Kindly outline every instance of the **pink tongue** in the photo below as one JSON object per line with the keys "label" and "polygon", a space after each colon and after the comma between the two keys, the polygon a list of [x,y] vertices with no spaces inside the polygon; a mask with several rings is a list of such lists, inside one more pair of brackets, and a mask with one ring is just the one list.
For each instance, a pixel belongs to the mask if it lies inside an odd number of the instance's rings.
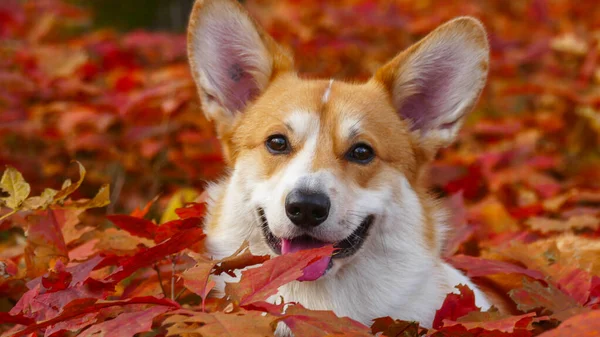
{"label": "pink tongue", "polygon": [[[296,240],[282,239],[281,246],[281,250],[282,254],[293,253],[302,250],[306,250],[308,249],[319,248],[324,246],[328,244],[324,242],[305,240]],[[304,270],[304,274],[297,281],[313,281],[319,278],[325,273],[331,259],[331,256],[326,256],[308,266]]]}

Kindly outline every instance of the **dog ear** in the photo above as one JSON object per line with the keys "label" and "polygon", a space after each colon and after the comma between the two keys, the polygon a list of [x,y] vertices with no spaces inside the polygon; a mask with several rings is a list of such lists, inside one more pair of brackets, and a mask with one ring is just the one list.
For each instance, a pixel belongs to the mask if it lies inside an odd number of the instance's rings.
{"label": "dog ear", "polygon": [[197,85],[205,115],[217,124],[217,130],[221,135],[232,125],[237,115],[244,110],[247,105],[263,91],[277,74],[294,68],[292,58],[261,29],[238,2],[233,0],[196,0],[192,11],[188,28],[188,56],[194,80]]}
{"label": "dog ear", "polygon": [[478,20],[468,17],[460,17],[442,25],[416,44],[401,53],[377,71],[372,80],[381,83],[390,94],[391,101],[399,115],[408,122],[412,130],[418,133],[420,141],[434,153],[441,146],[446,146],[454,140],[464,120],[465,115],[473,108],[484,86],[487,77],[489,60],[489,47],[484,27]]}

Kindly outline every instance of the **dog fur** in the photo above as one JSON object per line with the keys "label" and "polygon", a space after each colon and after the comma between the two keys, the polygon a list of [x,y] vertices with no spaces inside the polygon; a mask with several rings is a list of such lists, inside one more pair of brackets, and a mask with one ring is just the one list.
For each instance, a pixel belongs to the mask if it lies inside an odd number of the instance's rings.
{"label": "dog fur", "polygon": [[[384,316],[417,321],[428,327],[447,294],[458,284],[468,284],[475,292],[477,305],[486,309],[491,304],[468,278],[441,259],[445,232],[445,211],[427,191],[427,166],[438,150],[454,140],[467,114],[475,104],[486,81],[490,50],[484,28],[475,18],[461,17],[446,23],[384,65],[364,84],[330,79],[318,80],[301,78],[294,72],[292,56],[266,34],[235,0],[196,0],[188,30],[188,47],[190,64],[206,117],[214,122],[229,170],[225,178],[209,187],[209,214],[205,223],[207,249],[216,259],[230,255],[247,239],[254,254],[275,254],[265,242],[257,209],[263,209],[269,230],[277,237],[292,238],[302,233],[286,216],[284,205],[287,194],[295,187],[327,193],[332,202],[327,220],[310,233],[326,242],[337,242],[352,234],[366,216],[373,215],[374,219],[361,248],[352,256],[333,260],[333,267],[321,278],[308,282],[295,281],[280,288],[279,293],[286,301],[298,302],[311,309],[333,310],[337,315],[350,317],[368,325],[374,318]],[[357,142],[367,143],[375,151],[375,158],[366,165],[345,160],[345,154]],[[274,155],[265,149],[265,139],[274,134],[286,135],[291,147],[289,154]]]}

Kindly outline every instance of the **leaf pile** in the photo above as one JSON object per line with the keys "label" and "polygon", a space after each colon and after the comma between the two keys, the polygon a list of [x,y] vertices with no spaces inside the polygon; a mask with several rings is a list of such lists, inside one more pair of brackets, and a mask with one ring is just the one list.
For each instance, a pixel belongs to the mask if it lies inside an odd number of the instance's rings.
{"label": "leaf pile", "polygon": [[[492,295],[500,308],[484,312],[475,306],[472,290],[460,284],[437,311],[432,329],[387,317],[378,318],[368,327],[330,312],[312,311],[297,304],[265,302],[280,286],[299,277],[306,266],[330,252],[329,247],[273,258],[252,255],[245,246],[228,259],[212,260],[206,258],[201,223],[205,208],[195,188],[178,190],[178,186],[200,187],[203,180],[220,174],[223,163],[210,126],[202,117],[185,60],[184,35],[137,31],[124,34],[90,28],[90,14],[60,0],[29,1],[6,0],[0,4],[0,164],[5,167],[0,182],[0,331],[3,335],[140,335],[270,336],[281,321],[299,336],[367,336],[377,332],[387,336],[576,336],[600,332],[600,52],[600,6],[584,1],[399,1],[347,0],[336,2],[278,0],[246,1],[246,5],[276,39],[294,51],[300,71],[311,75],[364,78],[393,55],[446,20],[462,14],[480,17],[489,31],[492,60],[487,88],[456,143],[439,155],[431,169],[431,185],[453,211],[443,257]],[[240,281],[217,290],[214,275],[241,275]],[[222,299],[206,296],[212,291],[228,294]],[[67,175],[77,177],[57,186]]]}

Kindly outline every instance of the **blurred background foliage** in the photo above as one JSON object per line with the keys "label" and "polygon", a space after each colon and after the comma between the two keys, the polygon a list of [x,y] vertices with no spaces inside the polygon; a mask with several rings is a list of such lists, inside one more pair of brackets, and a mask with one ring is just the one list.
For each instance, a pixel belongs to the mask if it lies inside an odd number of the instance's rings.
{"label": "blurred background foliage", "polygon": [[142,28],[152,30],[165,30],[177,32],[183,32],[187,24],[188,17],[194,1],[190,0],[98,0],[89,1],[82,0],[77,0],[77,4],[90,8],[93,14],[93,23],[99,26],[109,26],[124,30],[140,29]]}
{"label": "blurred background foliage", "polygon": [[[207,182],[223,174],[223,164],[212,127],[203,117],[187,65],[184,32],[192,0],[0,0],[0,165],[14,165],[37,190],[58,185],[67,177],[77,176],[70,159],[80,160],[89,171],[81,193],[89,196],[104,183],[112,184],[110,212],[131,210],[160,194],[159,205],[181,186],[203,189]],[[580,184],[599,184],[600,176],[598,168],[600,140],[600,79],[598,43],[600,36],[600,8],[595,1],[541,0],[514,1],[370,0],[245,0],[244,5],[276,40],[295,53],[297,69],[305,76],[358,80],[367,79],[379,66],[443,22],[463,14],[480,18],[487,27],[492,52],[489,81],[478,106],[473,112],[459,142],[441,154],[434,167],[433,186],[443,193],[472,188],[469,199],[476,202],[493,191],[509,209],[537,203],[544,196],[527,182],[489,181],[483,177],[490,172],[524,176],[520,170],[532,158],[545,158],[547,166],[537,168],[535,179],[559,192]],[[504,158],[506,150],[514,154]]]}

